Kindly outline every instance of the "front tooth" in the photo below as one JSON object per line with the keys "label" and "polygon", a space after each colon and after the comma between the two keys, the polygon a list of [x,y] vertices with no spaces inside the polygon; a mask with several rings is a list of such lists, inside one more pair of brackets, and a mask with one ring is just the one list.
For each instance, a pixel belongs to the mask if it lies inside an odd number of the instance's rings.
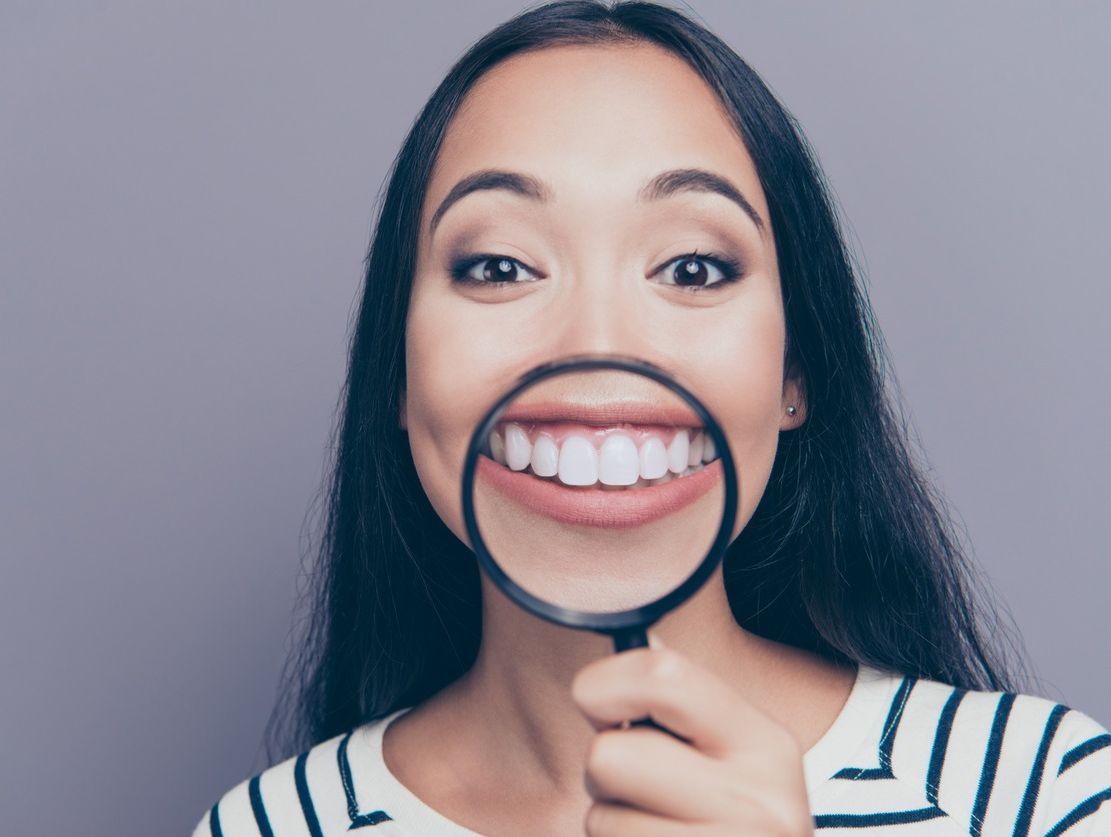
{"label": "front tooth", "polygon": [[517,471],[524,470],[530,463],[532,446],[525,431],[518,425],[510,424],[506,426],[505,452],[506,463],[510,469]]}
{"label": "front tooth", "polygon": [[703,438],[704,434],[699,430],[694,433],[690,441],[687,465],[692,467],[697,464],[701,464],[703,453]]}
{"label": "front tooth", "polygon": [[671,472],[675,474],[679,474],[686,468],[689,454],[689,439],[687,430],[684,429],[677,431],[668,448],[668,467]]}
{"label": "front tooth", "polygon": [[533,446],[530,464],[535,475],[543,477],[551,477],[556,475],[558,470],[559,448],[548,435],[540,435]]}
{"label": "front tooth", "polygon": [[606,438],[601,447],[598,459],[598,475],[601,482],[608,485],[627,486],[635,484],[639,476],[639,460],[637,448],[632,439],[623,433],[610,433]]}
{"label": "front tooth", "polygon": [[506,465],[505,447],[505,443],[500,433],[493,431],[490,436],[489,441],[492,458],[498,463],[502,465]]}
{"label": "front tooth", "polygon": [[709,433],[705,433],[704,436],[703,462],[709,463],[716,458],[716,449],[713,438],[711,437]]}
{"label": "front tooth", "polygon": [[639,468],[640,476],[647,480],[657,479],[668,473],[668,452],[661,439],[651,435],[642,446],[639,452]]}
{"label": "front tooth", "polygon": [[571,435],[565,439],[560,449],[558,465],[558,477],[565,485],[582,486],[592,485],[598,481],[598,453],[591,441],[583,437]]}

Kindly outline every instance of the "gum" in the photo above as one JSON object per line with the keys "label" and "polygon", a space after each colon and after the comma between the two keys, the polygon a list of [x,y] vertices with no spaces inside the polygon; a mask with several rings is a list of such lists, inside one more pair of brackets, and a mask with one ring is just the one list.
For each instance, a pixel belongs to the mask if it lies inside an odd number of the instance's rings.
{"label": "gum", "polygon": [[510,424],[515,424],[524,430],[531,444],[535,444],[536,440],[542,435],[550,436],[557,445],[561,446],[564,440],[571,435],[576,435],[590,439],[596,448],[600,449],[607,436],[617,433],[623,434],[631,438],[639,449],[651,436],[660,439],[666,448],[680,430],[687,430],[691,436],[702,428],[684,427],[618,424],[604,427],[579,423],[563,422],[517,422],[498,423],[495,427],[495,432],[499,433],[504,441],[506,427]]}

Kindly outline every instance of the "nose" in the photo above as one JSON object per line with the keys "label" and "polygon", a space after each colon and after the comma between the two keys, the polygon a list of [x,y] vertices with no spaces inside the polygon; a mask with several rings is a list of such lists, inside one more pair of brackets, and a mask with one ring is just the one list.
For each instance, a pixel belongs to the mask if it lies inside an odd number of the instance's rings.
{"label": "nose", "polygon": [[547,349],[561,356],[595,353],[629,355],[653,361],[652,329],[642,295],[634,285],[636,278],[621,275],[610,269],[594,268],[588,273],[582,273],[572,281],[567,281],[549,313],[549,332],[552,342]]}

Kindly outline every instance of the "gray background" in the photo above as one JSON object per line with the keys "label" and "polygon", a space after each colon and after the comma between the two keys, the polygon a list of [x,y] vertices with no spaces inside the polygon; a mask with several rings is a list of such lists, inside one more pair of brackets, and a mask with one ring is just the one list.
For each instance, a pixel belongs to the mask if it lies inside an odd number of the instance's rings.
{"label": "gray background", "polygon": [[[319,483],[375,196],[406,129],[444,72],[470,42],[523,7],[519,2],[291,3],[5,2],[0,7],[0,549],[0,734],[4,751],[0,790],[6,833],[184,834],[221,792],[265,765],[259,743],[285,653],[300,560],[302,523]],[[1109,195],[1111,5],[1089,4],[695,2],[694,10],[751,62],[799,119],[818,151],[844,210],[913,420],[935,476],[968,530],[978,560],[1021,628],[1044,693],[1111,724],[1107,641],[1108,357],[1106,239]]]}

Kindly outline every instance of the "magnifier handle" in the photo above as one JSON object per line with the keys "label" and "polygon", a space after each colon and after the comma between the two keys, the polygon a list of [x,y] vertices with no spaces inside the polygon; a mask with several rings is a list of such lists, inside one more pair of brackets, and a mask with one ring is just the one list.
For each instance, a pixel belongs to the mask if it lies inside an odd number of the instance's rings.
{"label": "magnifier handle", "polygon": [[631,628],[624,630],[618,631],[612,634],[615,653],[619,653],[631,649],[649,646],[646,628]]}
{"label": "magnifier handle", "polygon": [[638,719],[627,723],[631,727],[645,727],[657,730],[678,737],[668,729],[659,724],[649,717]]}

